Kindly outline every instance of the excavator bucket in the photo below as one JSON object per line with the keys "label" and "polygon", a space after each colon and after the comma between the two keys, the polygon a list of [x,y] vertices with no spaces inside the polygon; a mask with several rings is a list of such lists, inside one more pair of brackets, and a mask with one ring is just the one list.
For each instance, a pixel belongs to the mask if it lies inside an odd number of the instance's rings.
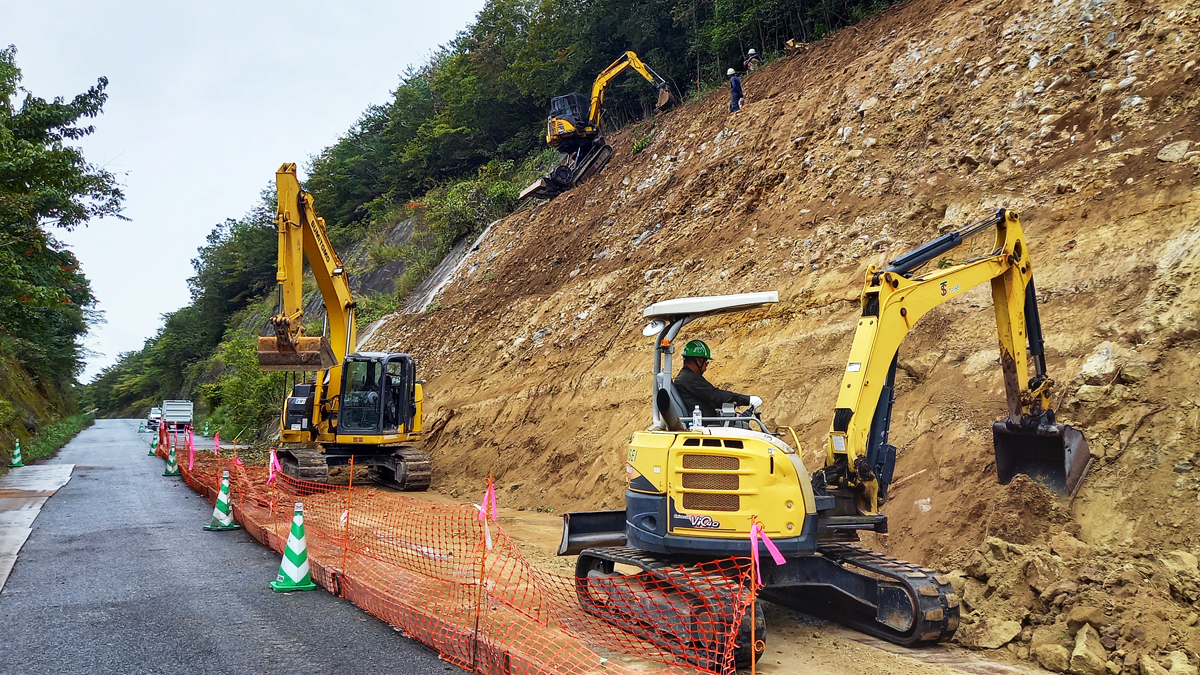
{"label": "excavator bucket", "polygon": [[1003,422],[997,422],[992,425],[996,464],[999,484],[1008,485],[1017,474],[1025,474],[1035,481],[1045,485],[1061,495],[1074,495],[1090,467],[1091,461],[1088,443],[1079,430],[1066,425],[1043,425],[1033,431]]}
{"label": "excavator bucket", "polygon": [[309,371],[324,370],[339,365],[326,337],[300,337],[293,349],[286,346],[281,347],[276,337],[260,337],[258,341],[257,356],[261,370],[287,371]]}
{"label": "excavator bucket", "polygon": [[655,108],[656,111],[661,111],[671,107],[674,103],[674,98],[675,98],[669,89],[664,88],[659,91],[659,93]]}

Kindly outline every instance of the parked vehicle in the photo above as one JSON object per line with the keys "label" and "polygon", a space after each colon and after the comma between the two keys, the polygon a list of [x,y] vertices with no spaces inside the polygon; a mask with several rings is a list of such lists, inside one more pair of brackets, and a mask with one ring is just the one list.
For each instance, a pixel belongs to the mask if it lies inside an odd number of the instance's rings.
{"label": "parked vehicle", "polygon": [[162,419],[169,430],[173,430],[178,427],[187,426],[191,426],[193,422],[193,402],[189,400],[164,400],[162,404]]}
{"label": "parked vehicle", "polygon": [[162,409],[159,407],[151,407],[146,423],[146,427],[153,432],[157,432],[162,416]]}

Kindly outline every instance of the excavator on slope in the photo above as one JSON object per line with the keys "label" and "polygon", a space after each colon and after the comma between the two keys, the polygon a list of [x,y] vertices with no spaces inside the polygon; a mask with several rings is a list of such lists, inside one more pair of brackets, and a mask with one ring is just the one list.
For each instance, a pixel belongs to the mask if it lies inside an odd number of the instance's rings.
{"label": "excavator on slope", "polygon": [[[1075,490],[1090,463],[1087,444],[1079,430],[1053,422],[1040,324],[1027,246],[1016,214],[1000,209],[995,215],[942,236],[894,260],[884,270],[870,265],[861,297],[861,314],[827,438],[824,466],[810,475],[797,452],[800,443],[791,429],[792,446],[765,424],[754,407],[739,415],[727,404],[720,417],[695,419],[684,407],[671,381],[672,353],[680,329],[698,318],[759,307],[779,300],[776,292],[676,299],[655,303],[643,312],[651,321],[642,334],[655,339],[653,370],[654,403],[651,428],[634,434],[628,451],[626,509],[565,514],[560,555],[577,555],[576,588],[582,608],[676,654],[681,660],[696,663],[698,655],[721,653],[721,645],[695,644],[695,624],[709,614],[698,595],[671,585],[681,569],[690,575],[713,574],[696,568],[697,564],[751,553],[751,524],[757,521],[785,557],[785,564],[773,565],[762,544],[763,599],[838,622],[899,645],[920,645],[950,639],[959,624],[960,605],[947,576],[857,545],[861,531],[888,532],[888,518],[879,512],[894,470],[897,449],[888,443],[899,345],[924,313],[984,282],[991,281],[1008,409],[1007,420],[993,424],[994,448],[999,482],[1006,483],[1022,472],[1064,494]],[[995,244],[988,255],[921,273],[920,268],[988,227],[996,230]],[[755,630],[754,659],[765,649],[765,618],[743,616],[733,655],[740,666],[751,661],[751,622]],[[631,585],[647,589],[641,604],[626,601]],[[667,617],[640,608],[665,606],[676,608]],[[1026,348],[1034,364],[1034,376],[1028,377]]]}
{"label": "excavator on slope", "polygon": [[[260,369],[314,374],[310,377],[298,376],[281,414],[279,459],[285,474],[307,480],[328,481],[328,467],[349,464],[353,456],[356,466],[368,466],[368,475],[377,483],[404,491],[426,491],[432,479],[429,455],[414,445],[421,440],[423,395],[414,360],[409,354],[373,352],[349,353],[356,344],[355,307],[344,266],[327,235],[324,220],[316,215],[311,195],[301,188],[293,162],[277,170],[278,293],[279,312],[270,321],[276,335],[258,338],[258,357]],[[303,264],[306,257],[323,299],[326,313],[322,336],[306,336],[303,324]]]}
{"label": "excavator on slope", "polygon": [[561,152],[561,162],[552,172],[528,186],[519,196],[520,201],[528,198],[551,199],[583,182],[602,169],[612,156],[613,149],[604,138],[603,131],[602,109],[605,89],[612,80],[628,68],[632,68],[659,90],[655,111],[662,111],[676,100],[666,80],[651,69],[632,51],[628,51],[597,76],[593,84],[590,101],[584,94],[576,92],[553,98],[547,124],[547,144]]}

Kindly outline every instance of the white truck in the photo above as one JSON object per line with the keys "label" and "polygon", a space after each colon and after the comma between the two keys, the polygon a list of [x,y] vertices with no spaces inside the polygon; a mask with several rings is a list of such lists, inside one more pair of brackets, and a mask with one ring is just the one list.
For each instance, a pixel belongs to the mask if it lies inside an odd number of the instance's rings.
{"label": "white truck", "polygon": [[180,427],[187,426],[191,426],[193,422],[193,402],[189,400],[164,400],[161,405],[162,413],[162,422],[167,425],[167,430],[173,430]]}

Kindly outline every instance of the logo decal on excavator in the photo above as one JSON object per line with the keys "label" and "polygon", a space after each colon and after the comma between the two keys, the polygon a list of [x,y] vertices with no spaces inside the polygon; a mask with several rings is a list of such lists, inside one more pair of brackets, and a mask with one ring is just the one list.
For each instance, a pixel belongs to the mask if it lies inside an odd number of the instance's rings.
{"label": "logo decal on excavator", "polygon": [[702,529],[721,529],[721,523],[709,516],[692,514],[685,514],[676,512],[672,514],[676,520],[681,521],[686,521],[686,524],[680,522],[680,526]]}
{"label": "logo decal on excavator", "polygon": [[946,296],[950,293],[954,293],[959,291],[961,289],[961,285],[956,285],[948,289],[947,286],[948,282],[944,281],[939,284],[940,291],[942,296]]}

